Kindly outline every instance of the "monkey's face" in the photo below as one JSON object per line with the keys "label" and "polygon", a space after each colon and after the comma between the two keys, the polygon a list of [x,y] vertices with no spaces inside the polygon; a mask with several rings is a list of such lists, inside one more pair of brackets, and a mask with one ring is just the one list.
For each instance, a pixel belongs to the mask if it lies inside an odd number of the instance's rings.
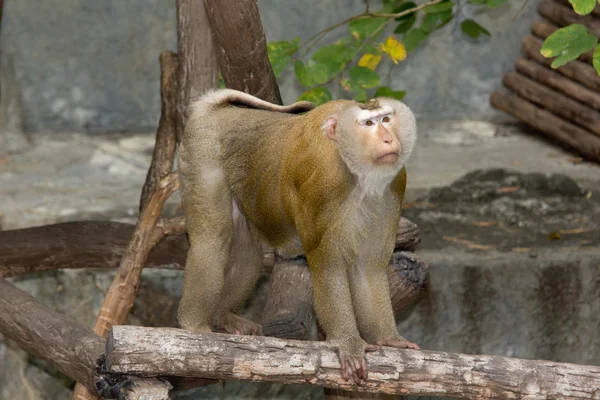
{"label": "monkey's face", "polygon": [[336,141],[341,155],[351,170],[358,172],[374,171],[396,173],[402,168],[411,152],[416,138],[416,127],[414,116],[408,107],[402,103],[392,99],[378,98],[363,106],[350,107],[340,113],[337,121],[328,122],[333,132],[328,136]]}

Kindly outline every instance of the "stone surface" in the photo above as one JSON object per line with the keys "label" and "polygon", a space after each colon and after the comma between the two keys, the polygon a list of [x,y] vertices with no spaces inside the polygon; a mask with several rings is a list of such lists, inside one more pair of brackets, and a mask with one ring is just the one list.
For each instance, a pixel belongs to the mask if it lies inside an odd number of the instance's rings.
{"label": "stone surface", "polygon": [[[9,105],[20,112],[1,116],[5,120],[19,114],[19,124],[28,132],[53,131],[139,131],[152,130],[157,126],[159,115],[159,77],[158,54],[164,49],[176,50],[175,3],[156,0],[102,0],[48,0],[41,3],[35,0],[5,1],[0,39],[0,49],[3,68],[1,104]],[[520,50],[520,40],[528,31],[538,2],[532,1],[524,3],[511,1],[497,9],[481,11],[469,5],[466,0],[458,0],[456,18],[441,30],[431,35],[423,47],[410,54],[407,60],[391,70],[391,87],[408,91],[406,101],[420,117],[434,118],[503,119],[508,117],[491,109],[488,99],[492,89],[501,86],[502,75],[512,68]],[[364,1],[358,0],[259,0],[259,6],[266,36],[269,41],[289,39],[299,36],[303,41],[320,31],[364,10]],[[289,66],[280,79],[282,95],[286,103],[294,102],[304,89],[296,82]],[[492,36],[473,40],[461,33],[460,22],[473,17],[488,28]],[[328,34],[325,43],[346,35],[347,27],[342,27]],[[18,138],[9,142],[15,147]]]}

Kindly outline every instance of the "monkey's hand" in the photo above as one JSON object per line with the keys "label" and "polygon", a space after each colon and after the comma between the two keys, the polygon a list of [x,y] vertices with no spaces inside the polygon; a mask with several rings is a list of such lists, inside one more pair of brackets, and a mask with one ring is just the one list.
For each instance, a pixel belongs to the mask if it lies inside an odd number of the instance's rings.
{"label": "monkey's hand", "polygon": [[403,349],[415,349],[417,350],[421,348],[416,344],[400,336],[395,337],[397,338],[376,341],[376,344],[380,346],[384,346]]}
{"label": "monkey's hand", "polygon": [[214,319],[214,327],[215,331],[223,331],[230,334],[263,336],[262,326],[230,312],[224,312],[217,314]]}
{"label": "monkey's hand", "polygon": [[342,378],[347,381],[352,378],[357,385],[360,385],[362,380],[366,380],[368,377],[367,365],[365,356],[365,352],[372,352],[377,350],[377,347],[366,342],[359,337],[349,337],[349,338],[329,340],[333,345],[337,346],[338,354],[342,369]]}

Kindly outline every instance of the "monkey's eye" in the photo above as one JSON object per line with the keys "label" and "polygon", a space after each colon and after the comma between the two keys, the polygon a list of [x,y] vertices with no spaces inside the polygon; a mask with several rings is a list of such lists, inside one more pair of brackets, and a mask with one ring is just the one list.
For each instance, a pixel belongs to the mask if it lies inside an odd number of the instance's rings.
{"label": "monkey's eye", "polygon": [[370,126],[374,125],[373,124],[373,121],[369,120],[368,119],[365,123],[365,125]]}
{"label": "monkey's eye", "polygon": [[385,116],[382,120],[382,122],[386,123],[390,121],[390,118],[387,116]]}

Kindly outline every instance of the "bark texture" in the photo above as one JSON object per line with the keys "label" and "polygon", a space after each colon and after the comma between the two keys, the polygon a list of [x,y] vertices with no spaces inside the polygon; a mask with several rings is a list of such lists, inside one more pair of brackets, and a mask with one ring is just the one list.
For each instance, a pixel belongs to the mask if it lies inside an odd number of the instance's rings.
{"label": "bark texture", "polygon": [[0,278],[0,333],[15,342],[18,346],[32,355],[49,362],[61,372],[83,384],[85,388],[95,391],[94,385],[96,373],[95,368],[97,360],[105,350],[105,340],[90,329],[47,307],[25,292],[17,288],[5,280]]}
{"label": "bark texture", "polygon": [[[274,338],[191,332],[179,329],[114,326],[107,343],[106,369],[112,373],[151,376],[181,376],[275,382],[289,384],[307,384],[345,390],[355,390],[358,386],[342,379],[338,357],[334,347],[324,342],[291,341]],[[370,378],[360,387],[360,391],[426,396],[458,397],[468,399],[505,399],[509,398],[550,399],[597,399],[600,392],[600,367],[534,360],[525,360],[498,356],[476,355],[428,351],[404,350],[382,347],[378,351],[366,354]]]}
{"label": "bark texture", "polygon": [[261,24],[257,0],[204,0],[213,37],[220,70],[227,87],[248,93],[267,101],[278,104],[282,104],[281,96],[277,85],[275,76],[268,58],[266,38]]}

